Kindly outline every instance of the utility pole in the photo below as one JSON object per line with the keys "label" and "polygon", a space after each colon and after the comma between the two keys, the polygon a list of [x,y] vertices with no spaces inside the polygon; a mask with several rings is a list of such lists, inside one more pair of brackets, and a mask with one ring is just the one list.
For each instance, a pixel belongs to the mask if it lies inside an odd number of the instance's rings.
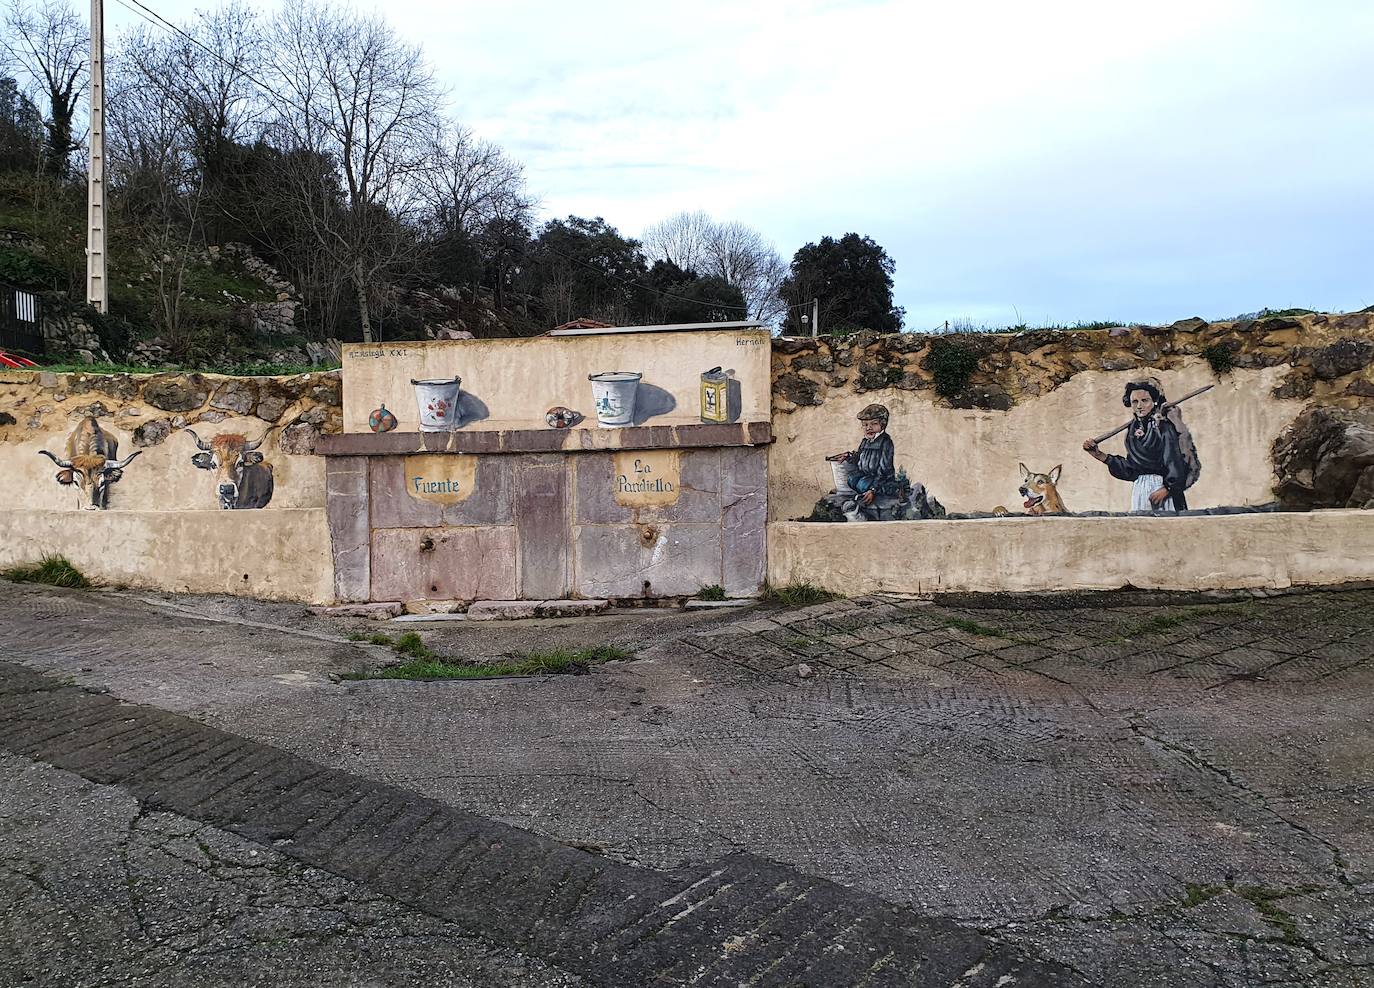
{"label": "utility pole", "polygon": [[812,336],[816,338],[819,334],[819,306],[818,297],[812,300]]}
{"label": "utility pole", "polygon": [[87,300],[101,314],[107,311],[105,201],[104,110],[103,61],[103,0],[92,0],[90,34],[90,154],[88,176]]}

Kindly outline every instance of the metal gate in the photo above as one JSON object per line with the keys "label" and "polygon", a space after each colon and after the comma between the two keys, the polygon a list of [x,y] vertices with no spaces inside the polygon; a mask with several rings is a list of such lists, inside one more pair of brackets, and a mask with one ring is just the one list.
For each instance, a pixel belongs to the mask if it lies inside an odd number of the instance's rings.
{"label": "metal gate", "polygon": [[0,349],[35,358],[44,355],[44,338],[42,332],[42,304],[37,295],[0,282]]}

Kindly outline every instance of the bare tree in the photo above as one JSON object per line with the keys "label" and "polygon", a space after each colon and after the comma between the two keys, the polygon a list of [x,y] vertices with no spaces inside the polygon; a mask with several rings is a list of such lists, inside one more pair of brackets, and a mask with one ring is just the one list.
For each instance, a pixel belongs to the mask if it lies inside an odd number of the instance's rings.
{"label": "bare tree", "polygon": [[476,137],[468,128],[456,123],[444,122],[430,135],[426,154],[430,165],[420,172],[418,185],[428,225],[438,232],[447,233],[458,231],[473,233],[493,220],[520,216],[532,209],[533,201],[526,193],[522,166],[507,156],[499,146]]}
{"label": "bare tree", "polygon": [[710,259],[708,247],[712,240],[717,225],[706,212],[699,211],[681,212],[647,228],[641,239],[649,260],[664,260],[675,264],[682,269],[702,274]]}
{"label": "bare tree", "polygon": [[[157,100],[160,115],[170,115],[180,123],[179,145],[199,174],[200,192],[209,207],[204,213],[213,227],[221,215],[235,207],[229,194],[226,171],[232,158],[228,153],[238,142],[250,142],[260,134],[266,103],[253,77],[264,68],[264,42],[255,11],[234,1],[185,26],[183,35],[150,35],[144,30],[125,37],[113,60],[125,87],[143,90],[142,102]],[[207,230],[207,239],[218,240],[219,229]]]}
{"label": "bare tree", "polygon": [[315,237],[316,245],[346,271],[356,296],[363,339],[373,341],[372,304],[385,274],[415,260],[417,245],[405,221],[414,218],[420,206],[421,173],[432,166],[426,155],[438,115],[438,89],[419,49],[404,42],[383,20],[306,2],[288,4],[273,25],[279,41],[273,59],[275,138],[287,150],[304,149],[330,158],[339,170],[340,185],[322,182],[315,169],[304,169],[288,183],[293,201],[284,205],[298,211]]}
{"label": "bare tree", "polygon": [[44,123],[46,131],[45,166],[50,175],[65,176],[69,171],[71,154],[82,145],[73,132],[76,113],[88,81],[89,32],[86,23],[65,0],[46,0],[31,6],[24,0],[10,0],[3,14],[3,31],[0,35],[0,58],[27,83],[31,91],[39,94],[49,109]]}
{"label": "bare tree", "polygon": [[646,229],[642,239],[649,259],[669,261],[698,275],[719,277],[741,290],[751,317],[767,324],[776,324],[782,320],[786,308],[777,290],[789,269],[772,243],[756,230],[741,223],[717,223],[703,211],[679,213]]}

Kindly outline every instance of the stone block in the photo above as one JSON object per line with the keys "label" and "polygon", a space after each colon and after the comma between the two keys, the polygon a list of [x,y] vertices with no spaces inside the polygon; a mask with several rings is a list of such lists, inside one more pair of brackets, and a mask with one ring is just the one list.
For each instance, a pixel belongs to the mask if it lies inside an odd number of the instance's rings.
{"label": "stone block", "polygon": [[582,454],[572,457],[576,491],[574,520],[576,524],[596,524],[629,523],[633,521],[633,512],[628,508],[615,502],[613,488],[614,478],[613,459],[611,454],[593,454]]}
{"label": "stone block", "polygon": [[534,618],[540,602],[533,600],[491,600],[474,602],[468,609],[467,618],[471,621],[512,620]]}
{"label": "stone block", "polygon": [[570,523],[568,481],[568,468],[563,458],[522,457],[515,472],[513,516],[519,544],[520,580],[518,596],[528,599],[546,599],[566,596],[569,588],[569,549]]}
{"label": "stone block", "polygon": [[415,529],[377,529],[372,532],[372,594],[374,599],[439,600],[512,599],[516,594],[516,555],[515,530],[509,526]]}
{"label": "stone block", "polygon": [[760,447],[746,447],[721,450],[723,551],[722,558],[722,585],[729,596],[751,596],[759,593],[766,579],[767,483],[767,449]]}
{"label": "stone block", "polygon": [[391,623],[436,623],[462,621],[468,621],[467,613],[416,613],[403,615],[391,619]]}
{"label": "stone block", "polygon": [[590,524],[680,522],[717,523],[721,514],[719,449],[685,449],[678,452],[679,491],[677,500],[673,504],[633,508],[620,504],[615,497],[615,462],[612,454],[589,454],[576,456],[576,524]]}
{"label": "stone block", "polygon": [[402,613],[403,605],[399,602],[390,602],[358,603],[331,606],[313,607],[309,608],[310,613],[318,616],[335,617],[363,617],[371,619],[377,619],[395,617]]}
{"label": "stone block", "polygon": [[366,498],[369,492],[368,483],[369,464],[367,457],[331,457],[326,459],[326,493],[330,496],[338,495],[362,497]]}
{"label": "stone block", "polygon": [[721,583],[721,526],[717,524],[665,524],[661,526],[647,525],[585,525],[574,528],[575,558],[573,591],[587,597],[685,596],[697,593],[702,587]]}
{"label": "stone block", "polygon": [[511,501],[513,458],[498,456],[480,457],[477,463],[473,493],[462,501],[448,506],[412,497],[406,488],[406,466],[404,457],[379,457],[372,460],[371,488],[373,525],[377,528],[408,528],[477,525],[509,525],[512,517]]}

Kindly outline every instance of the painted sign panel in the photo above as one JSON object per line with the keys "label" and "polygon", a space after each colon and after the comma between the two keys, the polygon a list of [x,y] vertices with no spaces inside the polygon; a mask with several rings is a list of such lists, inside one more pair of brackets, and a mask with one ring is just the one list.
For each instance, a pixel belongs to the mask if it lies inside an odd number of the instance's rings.
{"label": "painted sign panel", "polygon": [[427,454],[406,457],[404,476],[407,493],[413,498],[449,506],[465,500],[474,492],[477,461],[475,457],[455,455]]}
{"label": "painted sign panel", "polygon": [[613,460],[613,491],[616,502],[622,506],[634,508],[667,506],[678,502],[681,486],[678,451],[641,451],[614,453]]}

